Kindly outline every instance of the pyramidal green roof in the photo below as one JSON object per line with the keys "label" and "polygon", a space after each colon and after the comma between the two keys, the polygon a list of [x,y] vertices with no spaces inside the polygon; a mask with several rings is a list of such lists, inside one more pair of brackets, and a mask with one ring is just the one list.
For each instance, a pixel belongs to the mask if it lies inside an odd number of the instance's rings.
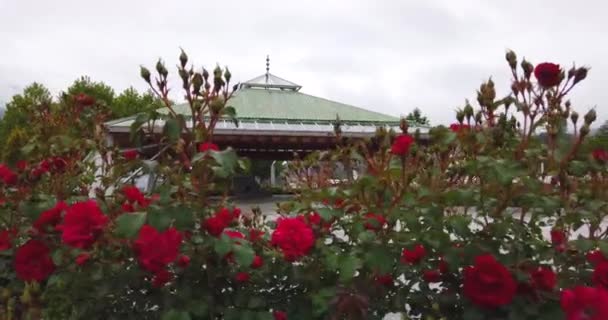
{"label": "pyramidal green roof", "polygon": [[[229,101],[227,105],[235,108],[238,120],[255,120],[314,121],[324,122],[329,121],[335,121],[337,115],[344,122],[399,122],[399,118],[384,114],[306,94],[291,90],[252,88],[241,87]],[[189,107],[185,104],[181,104],[174,107],[176,113],[189,114]]]}

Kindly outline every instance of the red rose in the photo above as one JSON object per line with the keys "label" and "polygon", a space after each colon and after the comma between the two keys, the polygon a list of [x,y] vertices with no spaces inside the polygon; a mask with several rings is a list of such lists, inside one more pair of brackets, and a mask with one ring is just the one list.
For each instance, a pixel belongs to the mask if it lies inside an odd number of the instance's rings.
{"label": "red rose", "polygon": [[204,229],[210,234],[217,237],[221,234],[223,230],[229,226],[232,222],[240,216],[240,209],[236,208],[232,211],[226,208],[220,208],[213,216],[208,218],[204,220],[201,226]]}
{"label": "red rose", "polygon": [[608,262],[604,261],[596,265],[594,271],[592,275],[592,280],[594,285],[601,288],[608,289]]}
{"label": "red rose", "polygon": [[52,164],[55,171],[58,172],[63,172],[67,166],[68,164],[66,160],[60,157],[54,157],[52,160]]}
{"label": "red rose", "polygon": [[210,142],[203,142],[205,143],[200,143],[198,146],[198,151],[200,152],[204,152],[209,150],[218,151],[219,151],[219,147],[215,144]]}
{"label": "red rose", "polygon": [[160,288],[170,281],[172,277],[170,272],[166,269],[162,269],[155,273],[155,274],[152,280],[152,285],[156,288]]}
{"label": "red rose", "polygon": [[136,211],[134,206],[130,203],[127,201],[128,202],[124,202],[121,206],[122,211],[128,213],[132,213]]}
{"label": "red rose", "polygon": [[89,201],[78,202],[68,207],[62,224],[56,228],[62,232],[62,241],[66,244],[73,247],[83,249],[88,249],[94,243],[96,239],[102,232],[108,222],[108,218],[102,212],[94,200],[87,200]]}
{"label": "red rose", "polygon": [[449,266],[447,262],[442,258],[439,263],[439,265],[438,267],[441,274],[445,274],[449,272]]}
{"label": "red rose", "polygon": [[430,283],[441,282],[441,275],[439,271],[435,270],[424,270],[422,276],[423,280]]}
{"label": "red rose", "polygon": [[262,237],[265,233],[263,231],[255,229],[250,229],[249,232],[249,240],[252,242],[256,242],[262,239]]}
{"label": "red rose", "polygon": [[239,219],[239,218],[241,214],[241,209],[236,207],[232,210],[233,219]]}
{"label": "red rose", "polygon": [[96,103],[94,98],[83,93],[80,93],[74,97],[76,103],[81,106],[90,106]]}
{"label": "red rose", "polygon": [[128,149],[130,150],[125,150],[122,152],[122,156],[127,160],[130,161],[135,160],[138,156],[138,151],[135,149]]}
{"label": "red rose", "polygon": [[54,227],[61,222],[62,214],[68,207],[63,201],[59,201],[54,207],[47,210],[41,213],[39,217],[34,222],[32,226],[40,232],[44,233],[48,227]]}
{"label": "red rose", "polygon": [[458,133],[458,132],[465,131],[470,129],[470,126],[466,124],[453,123],[455,124],[451,124],[450,127],[451,131]]}
{"label": "red rose", "polygon": [[474,303],[483,307],[494,308],[502,306],[511,302],[515,295],[517,289],[517,285],[508,269],[497,261],[491,254],[486,254],[475,257],[475,264],[464,269],[463,291],[465,296]]}
{"label": "red rose", "polygon": [[608,319],[608,293],[602,289],[582,286],[578,286],[572,289],[563,290],[561,294],[560,304],[562,309],[566,315],[566,320],[601,320]]}
{"label": "red rose", "polygon": [[326,231],[330,229],[333,222],[333,221],[328,222],[323,219],[317,212],[310,212],[306,217],[308,223],[312,226],[316,226]]}
{"label": "red rose", "polygon": [[0,164],[0,178],[3,182],[4,184],[9,185],[14,185],[17,181],[17,174],[14,173],[10,168],[3,164]]}
{"label": "red rose", "polygon": [[183,255],[178,258],[178,262],[177,263],[179,267],[183,268],[187,268],[189,265],[191,260],[189,256],[185,255]]}
{"label": "red rose", "polygon": [[31,175],[34,179],[38,179],[46,172],[40,168],[36,168],[31,171]]}
{"label": "red rose", "polygon": [[597,149],[592,152],[592,154],[593,158],[597,161],[603,163],[608,161],[608,151],[601,149]]}
{"label": "red rose", "polygon": [[41,161],[38,166],[39,168],[40,169],[45,173],[49,171],[50,171],[51,167],[51,162],[47,159],[45,159]]}
{"label": "red rose", "polygon": [[90,258],[90,254],[85,252],[83,252],[77,256],[75,261],[77,265],[81,266],[87,263]]}
{"label": "red rose", "polygon": [[394,280],[391,274],[384,274],[382,275],[376,275],[374,279],[377,284],[384,286],[391,286],[394,284]]}
{"label": "red rose", "polygon": [[367,213],[364,217],[365,217],[365,222],[364,226],[367,230],[376,231],[383,229],[384,225],[386,225],[387,222],[383,215],[371,213]]}
{"label": "red rose", "polygon": [[414,138],[411,136],[406,134],[402,134],[402,135],[397,136],[394,141],[391,148],[391,153],[392,153],[396,155],[403,156],[408,153],[410,147],[413,142],[414,144]]}
{"label": "red rose", "polygon": [[146,224],[140,229],[138,237],[134,243],[134,249],[137,255],[138,260],[142,268],[148,271],[155,273],[165,269],[168,264],[176,260],[178,255],[180,246],[182,241],[182,235],[176,229],[172,227],[163,232],[159,232],[153,227]]}
{"label": "red rose", "polygon": [[552,243],[557,250],[561,252],[565,250],[565,244],[567,239],[566,235],[564,231],[560,229],[553,229],[550,231],[551,241]]}
{"label": "red rose", "polygon": [[135,202],[142,206],[147,203],[147,202],[143,193],[135,186],[131,185],[127,185],[123,187],[122,191],[129,202],[135,203]]}
{"label": "red rose", "polygon": [[[232,239],[245,239],[245,238],[244,234],[238,231],[230,230],[224,230],[226,231],[222,232]],[[234,241],[238,244],[240,244],[240,242],[238,241]]]}
{"label": "red rose", "polygon": [[426,254],[426,250],[424,246],[420,244],[417,244],[414,248],[413,250],[403,249],[402,253],[401,262],[405,264],[405,263],[412,264],[417,264],[423,259]]}
{"label": "red rose", "polygon": [[307,219],[310,224],[313,225],[320,225],[322,221],[322,219],[320,215],[316,212],[311,212],[311,213],[307,215]]}
{"label": "red rose", "polygon": [[286,312],[276,310],[278,311],[274,311],[273,314],[274,320],[287,320],[287,316]]}
{"label": "red rose", "polygon": [[249,273],[244,272],[240,272],[235,275],[235,280],[240,283],[248,282],[250,280],[250,276]]}
{"label": "red rose", "polygon": [[608,262],[608,258],[607,260],[603,254],[602,254],[600,250],[595,250],[586,254],[587,261],[593,265],[596,265],[602,262]]}
{"label": "red rose", "polygon": [[334,202],[334,208],[339,209],[344,207],[346,202],[345,199],[337,198]]}
{"label": "red rose", "polygon": [[19,160],[18,162],[17,160],[16,166],[18,170],[23,172],[24,171],[27,169],[28,165],[27,161],[23,160]]}
{"label": "red rose", "polygon": [[263,266],[264,261],[263,260],[261,256],[256,255],[253,260],[252,265],[251,263],[251,268],[256,269],[257,269]]}
{"label": "red rose", "polygon": [[44,280],[50,276],[55,270],[55,266],[51,257],[49,248],[43,243],[37,240],[30,240],[16,250],[14,261],[14,268],[18,278],[24,281],[35,281],[39,282]]}
{"label": "red rose", "polygon": [[532,270],[530,274],[531,278],[531,283],[532,287],[540,290],[547,291],[553,291],[556,285],[557,277],[554,271],[550,267],[544,266],[540,266]]}
{"label": "red rose", "polygon": [[224,220],[217,216],[213,216],[208,218],[204,220],[201,226],[204,230],[205,230],[211,235],[216,237],[220,236],[224,229],[228,226]]}
{"label": "red rose", "polygon": [[534,74],[540,86],[545,88],[549,88],[557,85],[561,82],[560,76],[561,70],[559,65],[551,63],[546,62],[537,65],[534,70]]}
{"label": "red rose", "polygon": [[4,231],[0,231],[0,251],[2,251],[9,250],[12,246],[12,240],[16,234],[16,230],[2,230]]}
{"label": "red rose", "polygon": [[240,216],[241,211],[237,208],[233,209],[232,211],[227,208],[221,208],[215,213],[215,217],[216,216],[222,220],[227,224],[231,223]]}
{"label": "red rose", "polygon": [[315,242],[313,231],[306,223],[297,218],[278,218],[277,223],[276,230],[272,233],[271,240],[272,245],[279,247],[284,255],[285,260],[290,262],[295,261],[308,254],[313,247]]}

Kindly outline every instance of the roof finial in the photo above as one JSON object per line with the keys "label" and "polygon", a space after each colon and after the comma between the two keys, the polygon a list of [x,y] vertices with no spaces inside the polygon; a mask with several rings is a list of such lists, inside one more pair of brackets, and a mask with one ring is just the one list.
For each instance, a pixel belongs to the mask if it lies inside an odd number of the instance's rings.
{"label": "roof finial", "polygon": [[265,82],[268,83],[269,74],[269,70],[270,62],[269,55],[267,55],[266,60],[266,67]]}

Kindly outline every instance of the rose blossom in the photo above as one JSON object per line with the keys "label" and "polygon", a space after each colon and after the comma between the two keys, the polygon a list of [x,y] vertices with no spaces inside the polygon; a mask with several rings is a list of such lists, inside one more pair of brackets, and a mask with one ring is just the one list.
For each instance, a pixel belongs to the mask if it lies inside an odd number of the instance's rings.
{"label": "rose blossom", "polygon": [[534,70],[534,74],[540,86],[545,88],[549,88],[557,85],[561,82],[560,76],[561,70],[559,65],[553,63],[545,62],[546,63],[541,63],[536,66]]}
{"label": "rose blossom", "polygon": [[87,200],[89,201],[78,202],[68,207],[62,224],[56,228],[62,232],[62,241],[66,244],[73,247],[83,249],[88,249],[102,232],[108,222],[108,218],[102,212],[94,200]]}
{"label": "rose blossom", "polygon": [[401,134],[396,137],[391,147],[391,153],[396,155],[403,156],[408,153],[410,147],[413,142],[414,144],[414,139],[412,136],[405,134]]}
{"label": "rose blossom", "polygon": [[39,282],[44,280],[50,276],[55,270],[55,265],[50,255],[50,250],[45,244],[38,240],[30,240],[16,250],[15,256],[13,265],[18,278],[24,281],[35,281]]}
{"label": "rose blossom", "polygon": [[463,289],[464,295],[474,303],[482,307],[493,308],[499,307],[510,303],[515,296],[517,285],[508,269],[499,262],[490,254],[485,254],[476,257],[474,265],[465,268],[464,272]]}
{"label": "rose blossom", "polygon": [[279,218],[277,221],[277,226],[271,237],[271,244],[280,248],[283,253],[285,260],[292,262],[295,261],[308,254],[314,245],[315,239],[312,229],[304,222],[300,219],[296,218]]}

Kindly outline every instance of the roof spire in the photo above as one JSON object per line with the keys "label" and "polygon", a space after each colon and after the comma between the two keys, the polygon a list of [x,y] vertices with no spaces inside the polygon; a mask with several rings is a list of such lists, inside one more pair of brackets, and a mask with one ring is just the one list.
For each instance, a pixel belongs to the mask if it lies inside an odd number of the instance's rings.
{"label": "roof spire", "polygon": [[267,55],[266,60],[266,69],[265,80],[266,84],[268,84],[269,74],[269,70],[270,62],[269,55]]}

